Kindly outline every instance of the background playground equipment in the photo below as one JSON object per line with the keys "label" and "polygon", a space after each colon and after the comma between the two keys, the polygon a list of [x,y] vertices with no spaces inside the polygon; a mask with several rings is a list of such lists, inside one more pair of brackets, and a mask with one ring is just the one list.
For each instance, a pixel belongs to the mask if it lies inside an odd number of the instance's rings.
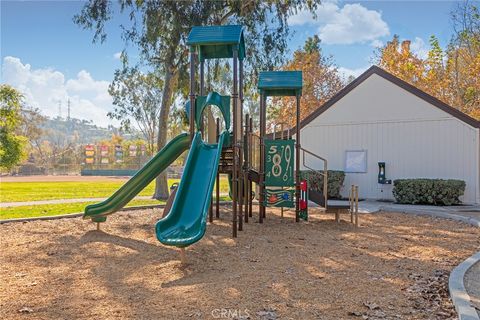
{"label": "background playground equipment", "polygon": [[122,145],[120,144],[111,145],[105,144],[89,144],[82,147],[83,151],[83,159],[81,167],[80,174],[84,176],[133,176],[139,169],[143,167],[148,160],[149,156],[145,145],[129,144]]}

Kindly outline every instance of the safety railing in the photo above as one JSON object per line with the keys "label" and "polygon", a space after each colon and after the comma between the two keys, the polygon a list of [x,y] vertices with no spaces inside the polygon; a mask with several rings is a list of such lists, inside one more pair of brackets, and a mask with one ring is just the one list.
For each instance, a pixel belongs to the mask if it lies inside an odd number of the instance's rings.
{"label": "safety railing", "polygon": [[[327,208],[328,200],[328,164],[327,159],[324,158],[310,151],[303,148],[299,148],[302,152],[302,165],[309,170],[314,172],[317,173],[323,177],[323,193],[325,206],[325,210]],[[306,164],[306,155],[312,156],[313,157],[323,162],[323,170],[314,169]]]}
{"label": "safety railing", "polygon": [[287,127],[287,131],[285,136],[285,132],[284,127],[287,126],[288,126],[288,124],[284,122],[278,122],[280,123],[275,123],[273,126],[273,140],[277,139],[276,138],[277,132],[277,127],[280,127],[279,135],[280,135],[279,139],[289,139],[290,137],[290,127]]}

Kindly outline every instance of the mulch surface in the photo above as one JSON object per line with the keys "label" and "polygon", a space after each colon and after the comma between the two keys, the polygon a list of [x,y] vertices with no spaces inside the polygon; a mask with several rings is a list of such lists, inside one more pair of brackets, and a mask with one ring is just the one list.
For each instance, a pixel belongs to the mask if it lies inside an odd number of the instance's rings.
{"label": "mulch surface", "polygon": [[291,211],[282,220],[279,210],[268,209],[268,217],[262,226],[253,217],[236,239],[231,239],[230,210],[224,207],[221,219],[209,224],[204,239],[187,249],[188,264],[184,267],[179,260],[179,250],[161,245],[154,235],[154,225],[161,215],[161,209],[126,212],[110,216],[100,231],[95,231],[95,225],[86,220],[72,219],[5,224],[0,226],[0,319],[300,319],[452,319],[456,316],[447,291],[448,274],[456,265],[480,248],[479,229],[457,222],[427,217],[393,213],[361,214],[358,230],[345,221],[334,223],[332,215],[322,214],[312,209],[310,222],[294,223]]}

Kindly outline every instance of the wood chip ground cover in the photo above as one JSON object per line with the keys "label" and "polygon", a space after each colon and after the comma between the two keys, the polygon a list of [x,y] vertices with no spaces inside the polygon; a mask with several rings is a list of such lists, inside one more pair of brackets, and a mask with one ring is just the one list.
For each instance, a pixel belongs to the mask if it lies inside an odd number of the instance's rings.
{"label": "wood chip ground cover", "polygon": [[160,245],[154,236],[154,224],[162,214],[159,209],[123,213],[111,216],[99,233],[91,222],[78,219],[30,222],[0,225],[0,319],[290,319],[453,319],[455,315],[446,288],[449,273],[456,265],[480,248],[479,230],[467,225],[447,220],[393,213],[361,214],[359,230],[344,221],[336,225],[331,216],[311,210],[311,222],[294,223],[291,211],[282,219],[278,210],[269,210],[265,224],[247,223],[237,239],[231,239],[230,210],[224,208],[221,219],[209,224],[204,239],[187,250],[188,266],[180,266],[178,250]]}

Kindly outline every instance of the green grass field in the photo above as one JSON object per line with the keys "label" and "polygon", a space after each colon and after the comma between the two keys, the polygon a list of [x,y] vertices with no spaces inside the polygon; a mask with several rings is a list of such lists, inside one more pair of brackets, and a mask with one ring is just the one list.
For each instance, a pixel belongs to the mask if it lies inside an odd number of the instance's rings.
{"label": "green grass field", "polygon": [[[60,215],[65,214],[83,212],[86,206],[96,202],[81,202],[77,203],[53,204],[42,205],[26,206],[0,208],[0,220],[6,219],[25,218]],[[164,204],[166,201],[158,201],[154,199],[134,199],[125,207],[129,207],[145,205],[153,205]],[[221,196],[219,200],[224,201],[230,199],[226,196]]]}
{"label": "green grass field", "polygon": [[[0,202],[18,202],[43,200],[64,199],[99,198],[108,197],[124,184],[126,181],[111,181],[75,182],[4,182],[0,183]],[[139,195],[144,196],[149,196],[153,195],[155,183],[151,182]],[[220,193],[228,193],[228,181],[226,177],[221,177],[220,184]],[[169,186],[175,182],[179,182],[179,179],[168,179]]]}
{"label": "green grass field", "polygon": [[[18,202],[43,200],[85,198],[101,198],[109,196],[123,185],[126,181],[109,181],[81,182],[2,182],[0,185],[0,202]],[[152,195],[154,191],[155,182],[151,182],[139,195]],[[173,179],[169,181],[169,185],[179,180]]]}
{"label": "green grass field", "polygon": [[[53,204],[44,205],[24,206],[14,207],[0,208],[0,219],[28,218],[33,217],[47,216],[51,216],[72,213],[76,213],[83,212],[86,206],[96,202],[81,202],[77,203]],[[166,203],[163,201],[158,201],[153,199],[149,200],[132,200],[127,206],[135,206],[144,205],[159,204]]]}
{"label": "green grass field", "polygon": [[[112,181],[72,182],[4,182],[0,183],[0,202],[19,202],[44,200],[65,199],[100,198],[106,198],[112,194],[126,182],[124,181]],[[86,205],[91,204],[96,202],[79,202],[77,203],[51,204],[34,205],[13,207],[0,208],[0,219],[8,219],[58,215],[72,213],[83,212]],[[152,199],[134,199],[126,206],[134,206],[156,204],[161,204],[165,202]],[[221,177],[220,184],[220,192],[224,194],[229,192],[227,177]],[[152,182],[138,195],[145,196],[151,196],[154,191],[154,182]],[[180,179],[169,179],[169,186],[176,182]],[[229,198],[222,195],[221,200],[226,200]]]}

